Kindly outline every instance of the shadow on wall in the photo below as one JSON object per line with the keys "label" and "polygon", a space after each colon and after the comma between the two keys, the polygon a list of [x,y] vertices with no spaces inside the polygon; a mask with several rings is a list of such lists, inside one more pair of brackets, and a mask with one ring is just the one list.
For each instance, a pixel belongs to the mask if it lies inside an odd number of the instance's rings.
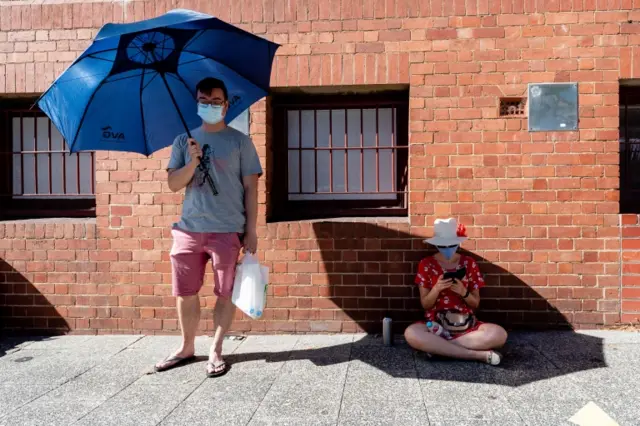
{"label": "shadow on wall", "polygon": [[9,339],[5,336],[28,335],[57,335],[67,333],[70,329],[69,324],[37,289],[28,278],[16,270],[8,263],[4,259],[0,259],[0,336],[3,336],[0,347],[0,355],[9,350],[12,342],[19,344],[20,339]]}
{"label": "shadow on wall", "polygon": [[[433,253],[420,237],[413,236],[402,231],[373,223],[351,221],[335,222],[314,222],[313,227],[320,247],[323,264],[327,274],[331,300],[340,311],[335,319],[354,320],[361,332],[380,333],[382,319],[387,316],[392,318],[395,332],[400,333],[410,324],[423,318],[424,312],[420,305],[418,289],[414,282],[418,264],[421,259]],[[498,323],[509,329],[574,329],[567,318],[538,293],[519,278],[501,267],[465,250],[460,252],[472,256],[478,263],[487,285],[481,292],[481,305],[477,315],[481,320]]]}

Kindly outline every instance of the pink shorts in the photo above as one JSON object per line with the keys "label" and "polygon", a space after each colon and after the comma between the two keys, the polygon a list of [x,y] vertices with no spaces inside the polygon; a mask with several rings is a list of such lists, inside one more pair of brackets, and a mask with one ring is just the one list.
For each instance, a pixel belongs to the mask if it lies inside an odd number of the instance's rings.
{"label": "pink shorts", "polygon": [[185,231],[174,227],[172,230],[173,244],[170,254],[172,267],[172,287],[174,296],[188,296],[197,295],[203,284],[205,269],[210,258],[212,260],[214,276],[214,292],[216,296],[226,298],[231,297],[235,278],[236,265],[242,245],[239,233],[197,233]]}

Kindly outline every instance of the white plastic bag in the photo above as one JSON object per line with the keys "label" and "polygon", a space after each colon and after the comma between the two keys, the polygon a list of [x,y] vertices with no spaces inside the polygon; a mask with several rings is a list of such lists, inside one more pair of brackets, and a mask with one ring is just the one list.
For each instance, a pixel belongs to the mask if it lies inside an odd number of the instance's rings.
{"label": "white plastic bag", "polygon": [[266,292],[267,288],[269,271],[268,267],[259,264],[258,259],[248,252],[237,266],[232,297],[232,302],[247,315],[254,319],[261,317],[266,303]]}

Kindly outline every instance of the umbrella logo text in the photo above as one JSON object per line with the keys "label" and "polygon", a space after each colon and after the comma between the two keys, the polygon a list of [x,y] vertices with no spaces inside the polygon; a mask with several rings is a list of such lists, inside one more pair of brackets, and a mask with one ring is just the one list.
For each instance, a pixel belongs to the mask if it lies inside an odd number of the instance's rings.
{"label": "umbrella logo text", "polygon": [[125,141],[125,136],[123,132],[117,132],[113,131],[111,126],[106,126],[101,129],[102,131],[102,140],[106,141],[115,142]]}

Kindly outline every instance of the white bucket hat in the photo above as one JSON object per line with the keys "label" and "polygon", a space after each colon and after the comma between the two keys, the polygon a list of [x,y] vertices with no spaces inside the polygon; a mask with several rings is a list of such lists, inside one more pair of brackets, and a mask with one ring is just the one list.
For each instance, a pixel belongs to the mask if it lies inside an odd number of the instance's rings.
{"label": "white bucket hat", "polygon": [[458,245],[468,239],[464,225],[458,225],[458,224],[455,218],[450,218],[446,219],[436,219],[434,222],[434,237],[424,240],[427,243],[436,246],[449,246]]}

